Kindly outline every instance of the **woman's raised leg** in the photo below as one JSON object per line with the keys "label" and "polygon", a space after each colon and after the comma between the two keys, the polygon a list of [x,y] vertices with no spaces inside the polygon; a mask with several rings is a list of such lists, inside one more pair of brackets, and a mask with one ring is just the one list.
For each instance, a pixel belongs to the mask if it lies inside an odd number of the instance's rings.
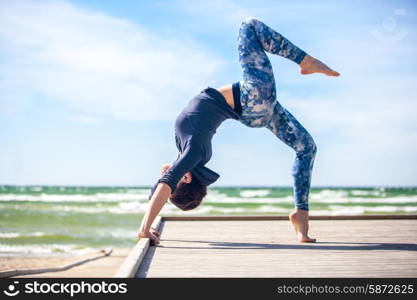
{"label": "woman's raised leg", "polygon": [[279,55],[295,62],[300,63],[306,55],[305,52],[294,45],[288,40],[280,34],[269,27],[262,22],[252,17],[244,20],[241,25],[238,37],[238,44],[239,60],[243,73],[243,79],[241,83],[242,111],[242,123],[251,127],[265,127],[267,119],[261,118],[271,113],[272,105],[276,99],[276,90],[274,76],[272,66],[265,52]]}
{"label": "woman's raised leg", "polygon": [[249,17],[242,22],[239,32],[238,41],[239,61],[243,71],[243,82],[249,85],[262,84],[257,86],[258,90],[253,92],[253,97],[264,98],[268,98],[275,93],[274,79],[273,74],[272,67],[264,51],[281,56],[299,64],[301,74],[322,73],[329,76],[339,76],[339,73],[333,70],[319,60],[309,55],[304,51],[295,45],[282,35],[265,24],[261,21],[253,17]]}

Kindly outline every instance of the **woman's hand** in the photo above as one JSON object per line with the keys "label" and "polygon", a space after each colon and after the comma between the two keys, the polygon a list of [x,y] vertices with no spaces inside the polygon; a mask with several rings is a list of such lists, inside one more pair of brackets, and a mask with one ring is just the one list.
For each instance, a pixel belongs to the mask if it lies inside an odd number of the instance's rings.
{"label": "woman's hand", "polygon": [[152,227],[151,226],[150,232],[152,233],[159,238],[160,236],[160,232],[154,228]]}
{"label": "woman's hand", "polygon": [[153,195],[150,201],[149,206],[144,215],[141,224],[138,236],[138,238],[150,238],[151,242],[151,245],[159,245],[159,233],[156,229],[152,228],[152,224],[155,219],[167,201],[169,197],[171,192],[171,188],[168,184],[164,182],[160,182],[157,186]]}
{"label": "woman's hand", "polygon": [[162,166],[161,175],[162,176],[165,174],[172,165],[173,164],[166,164]]}
{"label": "woman's hand", "polygon": [[147,233],[140,232],[138,235],[138,238],[149,238],[151,246],[155,246],[159,244],[160,237],[160,233],[156,230],[157,229],[151,228],[151,230]]}

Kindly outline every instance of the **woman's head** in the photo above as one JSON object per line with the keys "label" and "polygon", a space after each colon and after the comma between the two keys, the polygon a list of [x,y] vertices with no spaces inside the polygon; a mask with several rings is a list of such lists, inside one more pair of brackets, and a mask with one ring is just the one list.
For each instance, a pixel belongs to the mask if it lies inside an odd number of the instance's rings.
{"label": "woman's head", "polygon": [[190,210],[195,208],[200,205],[202,199],[206,196],[207,192],[207,186],[201,184],[199,180],[194,176],[193,177],[191,172],[187,172],[178,184],[175,193],[171,194],[170,200],[174,205],[183,210]]}

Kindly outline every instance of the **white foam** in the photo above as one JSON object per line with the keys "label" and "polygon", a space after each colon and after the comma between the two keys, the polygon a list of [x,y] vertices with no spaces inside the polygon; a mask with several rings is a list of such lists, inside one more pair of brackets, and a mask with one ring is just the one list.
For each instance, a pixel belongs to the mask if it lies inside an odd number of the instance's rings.
{"label": "white foam", "polygon": [[172,214],[176,215],[177,214],[192,215],[215,214],[241,214],[264,213],[288,213],[292,210],[290,209],[267,205],[263,205],[255,209],[253,208],[236,207],[230,208],[221,208],[209,206],[200,206],[193,210],[184,212],[180,210],[173,205],[164,207],[162,212],[166,214]]}
{"label": "white foam", "polygon": [[207,196],[203,201],[205,202],[203,203],[238,203],[236,204],[243,203],[289,203],[293,202],[293,196],[282,197],[278,198],[250,198],[228,197],[223,198],[215,197],[211,197]]}
{"label": "white foam", "polygon": [[[50,212],[82,213],[93,214],[105,213],[120,214],[141,214],[145,213],[148,207],[148,202],[130,201],[115,203],[117,205],[111,206],[83,206],[51,205],[46,208],[41,206],[31,205],[29,209],[33,211],[45,212],[45,209]],[[263,207],[270,207],[272,211],[280,211],[284,208],[277,207],[275,204],[294,204],[292,197],[285,198],[267,198],[244,200],[244,203],[255,203],[261,205],[257,207],[238,207],[243,200],[238,198],[231,199],[229,198],[224,201],[209,201],[203,200],[203,204],[198,209],[204,209],[208,213],[232,213],[235,209],[249,213],[263,212]],[[340,209],[347,210],[350,208],[342,205],[350,203],[358,204],[365,203],[408,203],[412,204],[417,203],[417,197],[411,198],[406,196],[404,199],[390,198],[378,199],[360,198],[330,199],[310,200],[310,207],[314,209],[314,203],[324,203],[328,204],[328,209]],[[408,210],[417,209],[417,207],[409,206],[406,208],[399,206],[391,206],[385,205],[376,207],[362,206],[370,211],[375,210],[381,211],[381,207],[388,211],[393,210]],[[162,211],[167,212],[174,212],[179,209],[169,202]],[[213,205],[215,203],[234,203],[236,207],[220,207]],[[22,207],[17,207],[17,209],[25,209]]]}
{"label": "white foam", "polygon": [[310,202],[313,203],[377,203],[375,204],[382,203],[417,203],[417,196],[406,196],[386,198],[364,198],[354,197],[330,198],[326,199],[326,198],[322,199],[318,198],[314,197],[310,197]]}
{"label": "white foam", "polygon": [[119,190],[120,193],[139,194],[142,194],[140,195],[146,194],[148,196],[150,192],[150,189],[136,188],[138,189],[131,189],[123,190]]}
{"label": "white foam", "polygon": [[[140,213],[144,213],[148,207],[147,203],[141,202],[120,202],[117,206],[109,207],[103,207],[69,206],[62,205],[56,206],[49,206],[47,210],[49,211],[64,212],[84,213],[91,214],[104,213],[125,214]],[[29,208],[34,211],[45,211],[45,208],[39,207],[40,208],[33,207]]]}
{"label": "white foam", "polygon": [[265,190],[244,190],[240,192],[240,196],[244,198],[257,197],[262,197],[267,196],[270,192],[270,190],[263,189]]}
{"label": "white foam", "polygon": [[105,202],[130,201],[143,201],[147,200],[148,194],[146,193],[99,193],[91,195],[79,194],[62,195],[60,194],[45,194],[44,193],[37,195],[15,194],[0,194],[0,201],[25,201],[48,202]]}
{"label": "white foam", "polygon": [[332,215],[333,214],[337,214],[344,215],[342,214],[355,215],[359,215],[367,213],[406,213],[417,212],[417,207],[411,206],[398,207],[392,206],[380,206],[376,207],[358,206],[340,206],[332,205],[328,207]]}
{"label": "white foam", "polygon": [[38,237],[47,235],[46,233],[42,232],[24,233],[24,234],[13,232],[0,232],[0,238],[5,238],[3,239],[11,238],[15,238],[24,236],[27,237]]}
{"label": "white foam", "polygon": [[20,236],[20,234],[18,233],[14,233],[12,232],[8,233],[4,232],[0,232],[0,238],[15,238]]}
{"label": "white foam", "polygon": [[[120,239],[134,239],[137,235],[138,231],[119,228],[115,228],[110,231],[105,229],[97,230],[94,231],[94,235],[95,237],[108,238],[109,236],[113,238]],[[139,229],[139,226],[136,228]]]}
{"label": "white foam", "polygon": [[[337,191],[325,190],[318,193],[310,193],[310,203],[362,203],[366,202],[377,203],[417,203],[417,195],[407,196],[402,196],[382,198],[354,197],[348,197],[348,193],[343,191]],[[249,203],[293,203],[294,199],[293,195],[276,198],[272,197],[256,198],[227,197],[225,194],[211,194],[209,193],[203,201],[206,203]]]}
{"label": "white foam", "polygon": [[[19,201],[52,202],[64,202],[60,205],[48,205],[47,207],[34,204],[27,205],[15,204],[13,208],[19,210],[29,209],[32,211],[73,212],[86,213],[143,214],[147,210],[149,202],[147,198],[149,193],[149,189],[143,188],[131,188],[119,193],[99,193],[91,195],[79,194],[66,195],[48,194],[30,195],[8,194],[0,194],[0,206],[11,208],[10,204],[1,204],[1,201],[15,200]],[[200,207],[187,213],[192,214],[213,213],[231,213],[240,212],[244,213],[271,212],[286,212],[290,209],[276,207],[275,204],[294,204],[294,199],[293,195],[282,197],[264,197],[270,193],[269,189],[256,190],[246,189],[240,192],[240,197],[230,197],[216,190],[210,190]],[[372,212],[373,210],[381,212],[384,210],[388,212],[412,212],[417,210],[412,205],[405,207],[387,206],[370,207],[360,204],[365,203],[384,204],[382,203],[402,204],[406,203],[413,204],[417,203],[417,195],[385,198],[353,197],[349,197],[349,193],[356,195],[368,196],[371,194],[375,196],[385,192],[384,187],[376,191],[350,190],[339,190],[325,189],[318,192],[310,192],[310,209],[314,209],[314,203],[324,203],[329,205],[328,209],[326,213],[333,209],[337,209],[337,213],[340,211],[345,212],[355,210],[351,207],[363,207],[363,209],[356,209],[357,213],[364,211]],[[93,203],[106,202],[114,202],[113,206],[95,206],[97,205],[84,206],[65,205],[65,202],[89,202]],[[181,211],[169,202],[171,204],[164,206],[164,212],[173,213]],[[226,203],[237,204],[230,208],[216,207],[214,203]],[[261,205],[257,207],[238,207],[243,203],[255,203]],[[358,205],[347,207],[342,204],[357,204]]]}
{"label": "white foam", "polygon": [[32,256],[48,256],[77,255],[81,255],[93,250],[93,248],[86,247],[84,248],[79,248],[79,245],[69,244],[52,244],[30,245],[14,245],[0,244],[0,256],[19,256],[23,255]]}
{"label": "white foam", "polygon": [[348,193],[347,191],[343,190],[336,190],[324,189],[319,192],[314,192],[310,191],[310,197],[313,198],[319,199],[338,198],[343,198],[347,197]]}
{"label": "white foam", "polygon": [[352,195],[371,196],[376,196],[383,197],[387,194],[383,191],[379,190],[374,191],[360,190],[353,190],[350,192]]}

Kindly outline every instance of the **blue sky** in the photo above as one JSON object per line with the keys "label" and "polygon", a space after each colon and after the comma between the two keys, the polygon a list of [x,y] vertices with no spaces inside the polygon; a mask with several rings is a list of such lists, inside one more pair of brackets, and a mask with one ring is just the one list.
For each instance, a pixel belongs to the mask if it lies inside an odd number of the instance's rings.
{"label": "blue sky", "polygon": [[[294,63],[277,56],[269,56],[274,68],[279,100],[304,126],[312,135],[318,147],[311,186],[388,185],[417,185],[416,58],[417,5],[412,1],[182,1],[20,1],[2,0],[0,6],[0,184],[117,185],[152,185],[159,177],[160,165],[174,161],[177,156],[174,139],[174,120],[185,104],[197,93],[208,86],[217,87],[240,80],[241,76],[236,47],[236,37],[241,20],[249,16],[256,17],[281,33],[310,54],[322,60],[342,74],[340,78],[330,78],[319,74],[302,76]],[[213,186],[288,186],[292,184],[291,167],[295,153],[265,128],[249,128],[234,120],[226,120],[213,138],[213,157],[207,165],[222,176]]]}

